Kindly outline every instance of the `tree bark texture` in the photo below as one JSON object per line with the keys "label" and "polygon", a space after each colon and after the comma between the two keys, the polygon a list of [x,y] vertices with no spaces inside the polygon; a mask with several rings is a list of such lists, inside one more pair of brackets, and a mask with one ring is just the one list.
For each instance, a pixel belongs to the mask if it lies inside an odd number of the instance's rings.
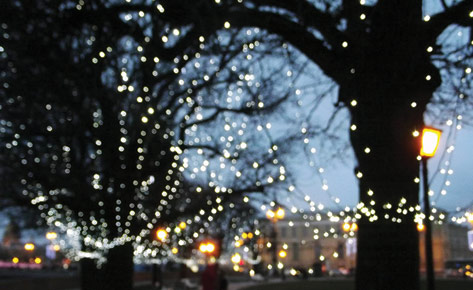
{"label": "tree bark texture", "polygon": [[[425,96],[431,96],[433,91],[419,84],[418,88],[412,79],[402,82],[402,71],[398,71],[392,79],[382,74],[369,73],[369,78],[358,82],[358,104],[351,108],[352,122],[356,127],[351,133],[351,140],[358,163],[356,170],[359,178],[360,201],[361,205],[360,212],[362,217],[359,221],[356,281],[356,290],[380,290],[419,289],[419,259],[418,236],[414,220],[415,208],[419,203],[419,163],[418,159],[420,138],[413,135],[414,131],[422,131]],[[412,102],[418,103],[421,108],[412,106]]]}

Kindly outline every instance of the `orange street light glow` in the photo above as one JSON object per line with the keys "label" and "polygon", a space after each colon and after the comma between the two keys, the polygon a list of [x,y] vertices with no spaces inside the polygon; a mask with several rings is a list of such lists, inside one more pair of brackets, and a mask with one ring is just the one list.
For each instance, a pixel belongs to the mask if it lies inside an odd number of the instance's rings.
{"label": "orange street light glow", "polygon": [[24,245],[24,249],[28,251],[33,251],[35,247],[36,246],[32,243],[27,243]]}
{"label": "orange street light glow", "polygon": [[342,225],[344,231],[346,232],[350,231],[351,225],[348,223],[344,223],[343,226]]}
{"label": "orange street light glow", "polygon": [[439,144],[441,133],[441,131],[437,129],[431,128],[424,128],[422,132],[422,143],[420,155],[424,157],[430,157],[434,156],[437,150]]}
{"label": "orange street light glow", "polygon": [[354,222],[351,226],[351,231],[355,232],[356,231],[358,230],[358,225],[355,223]]}
{"label": "orange street light glow", "polygon": [[235,264],[236,264],[240,263],[241,259],[241,255],[239,253],[235,253],[231,258],[231,261]]}
{"label": "orange street light glow", "polygon": [[285,213],[284,209],[280,208],[278,208],[276,212],[276,217],[279,219],[283,219],[285,215]]}
{"label": "orange street light glow", "polygon": [[201,243],[199,246],[199,251],[206,254],[210,254],[214,252],[216,248],[214,244],[215,243],[209,242],[207,243]]}
{"label": "orange street light glow", "polygon": [[275,215],[274,211],[270,210],[269,209],[266,213],[266,217],[269,219],[274,219]]}
{"label": "orange street light glow", "polygon": [[167,234],[166,230],[162,229],[159,229],[158,231],[157,229],[156,236],[161,242],[165,241],[165,238],[166,240],[168,234]]}
{"label": "orange street light glow", "polygon": [[49,240],[53,240],[57,238],[57,233],[52,231],[51,232],[47,232],[46,234],[46,238]]}
{"label": "orange street light glow", "polygon": [[279,251],[279,255],[281,258],[285,258],[287,256],[287,252],[283,250],[281,250]]}
{"label": "orange street light glow", "polygon": [[424,224],[420,223],[418,223],[417,226],[417,230],[420,232],[424,231],[425,227]]}

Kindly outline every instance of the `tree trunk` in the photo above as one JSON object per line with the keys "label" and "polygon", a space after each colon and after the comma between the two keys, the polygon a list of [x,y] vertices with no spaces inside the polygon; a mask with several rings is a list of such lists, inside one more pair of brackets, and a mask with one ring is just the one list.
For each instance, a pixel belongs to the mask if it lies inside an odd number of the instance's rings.
{"label": "tree trunk", "polygon": [[94,260],[89,258],[84,258],[80,260],[80,286],[81,290],[99,290],[100,288],[100,283],[99,285],[100,278],[100,274],[97,268]]}
{"label": "tree trunk", "polygon": [[372,87],[365,86],[357,106],[351,110],[353,122],[357,127],[351,134],[351,140],[358,162],[356,173],[359,178],[360,201],[363,205],[360,210],[361,217],[359,221],[356,281],[356,290],[384,290],[419,289],[419,260],[418,235],[414,220],[415,208],[419,203],[418,193],[419,185],[415,180],[419,175],[419,162],[416,158],[419,153],[419,138],[414,137],[412,133],[423,126],[423,110],[412,108],[410,99],[405,97],[405,86],[393,84],[386,80],[386,82],[375,82]]}
{"label": "tree trunk", "polygon": [[123,245],[117,246],[109,250],[107,257],[107,261],[104,266],[102,272],[102,285],[101,289],[106,290],[133,290],[133,277],[134,273],[133,254],[133,247],[131,243],[126,243]]}

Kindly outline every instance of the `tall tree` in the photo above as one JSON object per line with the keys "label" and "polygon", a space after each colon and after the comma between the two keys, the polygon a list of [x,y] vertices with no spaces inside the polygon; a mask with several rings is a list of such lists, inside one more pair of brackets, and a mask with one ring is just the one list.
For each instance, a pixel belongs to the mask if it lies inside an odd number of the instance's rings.
{"label": "tall tree", "polygon": [[[415,227],[413,210],[418,204],[419,142],[414,133],[422,129],[424,122],[423,115],[435,92],[443,82],[446,87],[457,89],[454,95],[450,96],[449,102],[458,103],[472,92],[468,81],[471,77],[471,40],[468,36],[471,28],[462,30],[466,37],[448,41],[442,33],[453,26],[472,27],[473,1],[440,1],[434,15],[425,15],[422,9],[429,9],[423,1],[296,1],[249,0],[231,4],[226,2],[220,6],[228,12],[225,19],[235,26],[257,26],[280,36],[300,50],[339,86],[339,102],[348,108],[351,116],[350,139],[358,162],[356,170],[359,181],[360,202],[363,206],[362,217],[359,222],[356,285],[356,289],[419,289],[418,237]],[[397,212],[399,207],[405,207],[406,211]],[[454,70],[447,73],[446,68]]]}
{"label": "tall tree", "polygon": [[[44,78],[35,78],[35,83],[50,82],[71,72],[77,75],[66,79],[58,88],[75,87],[68,95],[81,96],[80,90],[108,79],[116,80],[123,76],[119,57],[101,57],[117,53],[126,54],[132,65],[142,61],[146,64],[138,70],[126,67],[125,77],[131,81],[113,81],[118,86],[93,91],[96,97],[110,94],[112,99],[116,94],[108,91],[117,87],[127,94],[145,101],[136,106],[136,112],[122,118],[143,114],[147,108],[145,88],[165,102],[175,94],[167,94],[169,85],[179,81],[175,75],[158,72],[150,60],[158,53],[161,67],[166,61],[170,72],[181,72],[190,57],[207,50],[212,51],[211,39],[229,40],[228,32],[243,27],[259,27],[266,37],[258,41],[273,40],[269,35],[275,35],[294,47],[338,85],[338,104],[347,107],[351,115],[350,138],[357,160],[356,174],[360,179],[360,219],[358,239],[357,289],[398,289],[419,287],[418,238],[414,221],[414,210],[418,205],[418,162],[419,142],[413,133],[421,129],[424,123],[423,115],[430,100],[439,100],[449,108],[451,104],[469,104],[468,96],[471,92],[471,33],[473,1],[440,1],[432,6],[430,1],[412,0],[383,1],[269,0],[165,0],[161,1],[117,1],[65,2],[53,9],[47,6],[57,2],[50,0],[31,10],[20,0],[2,10],[4,37],[5,42],[16,40],[9,23],[16,23],[30,38],[29,46],[21,46],[16,38],[17,47],[27,51],[23,55],[42,55],[29,62],[34,73]],[[24,90],[9,98],[7,104],[13,104],[26,95],[30,78],[21,78],[14,63],[3,61],[4,69],[16,76],[15,81],[4,81],[4,90]],[[53,41],[57,43],[58,49],[83,51],[76,56],[77,70],[62,66],[64,58],[59,50],[45,50],[40,44]],[[128,70],[136,71],[142,80],[153,75],[154,70],[162,82],[156,89],[143,80],[142,85],[133,85]],[[121,137],[120,128],[106,128],[101,125],[102,112],[97,112],[96,121],[101,131],[116,132],[116,139]],[[453,40],[447,37],[453,27],[462,28],[463,37]],[[46,76],[42,67],[49,67],[51,59],[56,62],[55,66],[62,69]],[[101,47],[97,43],[120,43],[123,51]],[[21,54],[5,45],[4,60]],[[110,59],[116,59],[115,70],[99,70]],[[445,93],[434,95],[441,84],[443,89],[454,93],[451,101]],[[34,91],[37,96],[50,94],[50,90]],[[13,18],[25,13],[25,8],[27,13],[17,24]],[[37,27],[28,20],[42,18]],[[424,10],[434,10],[434,15],[426,16]],[[67,114],[54,122],[58,123],[68,118]],[[67,42],[57,42],[57,37],[62,37]],[[121,170],[121,163],[116,161],[117,170]],[[35,11],[46,11],[46,15],[40,15]],[[164,113],[172,108],[160,107]],[[135,166],[135,158],[127,167]],[[98,63],[96,67],[90,65],[90,61]],[[215,77],[227,76],[216,72]],[[49,31],[38,33],[37,28]],[[108,109],[109,103],[99,106]],[[249,102],[249,107],[259,104]]]}
{"label": "tall tree", "polygon": [[[0,63],[2,68],[0,98],[2,180],[6,180],[2,194],[2,205],[27,204],[35,206],[47,224],[63,230],[77,245],[75,254],[87,257],[104,257],[101,278],[90,260],[84,259],[83,289],[132,289],[133,256],[151,259],[169,256],[173,246],[192,247],[202,234],[220,234],[212,228],[229,220],[222,228],[230,231],[247,216],[251,214],[251,206],[242,201],[243,195],[250,192],[260,192],[285,179],[285,171],[277,157],[278,140],[268,137],[263,130],[257,130],[266,112],[274,111],[289,96],[292,89],[274,78],[294,79],[298,76],[287,77],[281,69],[288,64],[268,65],[267,59],[279,54],[288,56],[279,39],[267,35],[227,30],[215,35],[192,31],[185,27],[173,27],[174,16],[163,13],[163,6],[101,1],[80,2],[64,1],[8,1],[2,8]],[[169,237],[155,238],[158,228],[165,229]],[[256,79],[251,71],[258,67],[266,73]],[[252,50],[253,59],[250,63],[245,50]],[[261,132],[258,138],[252,131]]]}
{"label": "tall tree", "polygon": [[[362,216],[358,234],[358,258],[356,280],[357,289],[398,289],[419,287],[418,237],[414,220],[414,209],[418,207],[419,143],[417,132],[424,126],[424,113],[430,101],[440,99],[445,102],[445,94],[433,96],[440,86],[455,94],[448,99],[449,103],[466,105],[470,104],[467,97],[471,92],[471,33],[473,1],[441,1],[434,3],[419,0],[379,1],[305,1],[249,0],[223,1],[159,1],[169,15],[186,15],[185,22],[176,17],[176,23],[190,25],[194,28],[203,27],[207,31],[213,27],[198,25],[202,15],[212,16],[211,24],[219,27],[259,27],[280,37],[295,47],[317,66],[339,86],[338,103],[347,107],[351,117],[350,138],[357,160],[356,175],[360,178],[359,189]],[[460,28],[460,38],[453,40],[445,36],[453,28]],[[193,18],[195,11],[199,11],[199,16]],[[424,11],[433,11],[433,15],[428,15]]]}

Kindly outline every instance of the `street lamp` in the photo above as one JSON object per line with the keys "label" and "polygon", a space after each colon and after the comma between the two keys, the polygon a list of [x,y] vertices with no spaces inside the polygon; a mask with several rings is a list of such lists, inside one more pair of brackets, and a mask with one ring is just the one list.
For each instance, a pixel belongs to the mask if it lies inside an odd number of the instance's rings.
{"label": "street lamp", "polygon": [[161,241],[162,242],[164,242],[166,239],[168,235],[167,231],[164,229],[159,229],[156,231],[156,235],[157,239]]}
{"label": "street lamp", "polygon": [[27,243],[24,245],[24,249],[27,251],[33,251],[35,249],[35,245],[32,243]]}
{"label": "street lamp", "polygon": [[422,132],[422,144],[420,154],[422,158],[423,188],[423,196],[425,220],[425,242],[426,264],[426,270],[427,290],[434,290],[434,273],[432,241],[432,231],[430,219],[430,211],[431,213],[428,191],[429,191],[428,184],[428,179],[427,160],[435,155],[439,142],[441,134],[441,130],[429,127],[425,127]]}
{"label": "street lamp", "polygon": [[49,231],[51,232],[47,232],[46,235],[46,239],[51,240],[55,240],[57,237],[57,233],[53,231]]}
{"label": "street lamp", "polygon": [[202,242],[199,246],[199,251],[203,253],[203,254],[210,255],[215,251],[216,247],[214,243],[210,241],[208,242]]}

